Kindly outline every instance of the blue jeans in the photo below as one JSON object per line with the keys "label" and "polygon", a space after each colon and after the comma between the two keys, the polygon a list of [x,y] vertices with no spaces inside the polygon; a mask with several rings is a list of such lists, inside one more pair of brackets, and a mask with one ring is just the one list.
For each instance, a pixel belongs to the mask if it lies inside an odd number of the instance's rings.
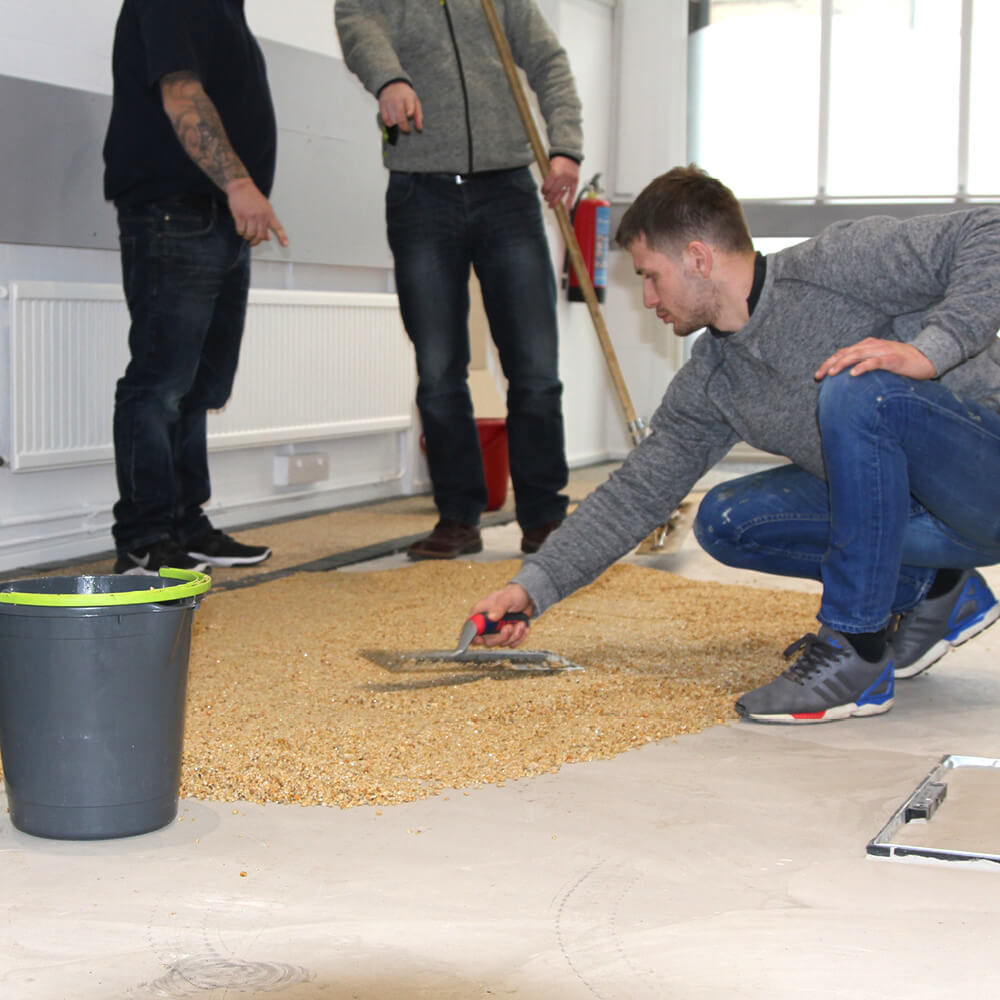
{"label": "blue jeans", "polygon": [[435,502],[441,517],[476,525],[488,498],[467,376],[470,357],[468,322],[470,266],[474,268],[481,286],[484,307],[508,384],[507,423],[511,475],[518,521],[526,531],[564,517],[568,499],[560,493],[568,481],[559,379],[555,284],[536,186],[528,168],[476,175],[458,184],[451,175],[391,172],[386,197],[387,226],[403,323],[415,349],[418,374],[417,405],[421,417]]}
{"label": "blue jeans", "polygon": [[827,482],[791,464],[721,484],[705,495],[694,526],[697,539],[706,551],[724,564],[782,575],[820,580],[824,587],[818,620],[837,630],[852,633],[877,631],[887,625],[893,614],[910,610],[923,598],[938,568],[961,569],[1000,562],[1000,412],[961,398],[936,381],[915,381],[883,371],[856,376],[845,373],[822,380],[817,413],[827,475]]}
{"label": "blue jeans", "polygon": [[212,529],[201,508],[210,495],[206,434],[206,412],[223,406],[229,398],[237,366],[249,288],[250,246],[237,235],[227,208],[214,200],[181,198],[118,209],[124,290],[131,318],[129,337],[130,361],[115,390],[114,439],[119,499],[115,506],[113,534],[119,553],[143,548],[170,537],[182,543]]}

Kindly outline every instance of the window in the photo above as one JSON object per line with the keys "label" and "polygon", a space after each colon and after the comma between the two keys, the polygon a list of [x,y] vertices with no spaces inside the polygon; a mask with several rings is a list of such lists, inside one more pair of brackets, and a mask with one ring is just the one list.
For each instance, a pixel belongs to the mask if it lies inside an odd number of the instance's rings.
{"label": "window", "polygon": [[820,0],[753,2],[746,0],[697,0],[707,25],[691,33],[689,40],[689,107],[688,128],[689,158],[731,187],[742,198],[806,197],[815,194],[819,118]]}
{"label": "window", "polygon": [[826,194],[832,197],[954,197],[957,191],[961,14],[961,0],[837,0],[831,20],[829,74],[829,138],[826,168]]}
{"label": "window", "polygon": [[691,32],[689,42],[689,158],[724,180],[742,199],[768,201],[796,199],[814,204],[860,202],[885,204],[996,198],[1000,190],[1000,139],[995,126],[994,41],[1000,31],[1000,4],[995,0],[691,0]]}
{"label": "window", "polygon": [[969,139],[968,191],[995,196],[995,200],[1000,200],[1000,130],[997,126],[996,40],[1000,35],[1000,4],[993,0],[977,0],[971,17],[970,74],[970,114]]}

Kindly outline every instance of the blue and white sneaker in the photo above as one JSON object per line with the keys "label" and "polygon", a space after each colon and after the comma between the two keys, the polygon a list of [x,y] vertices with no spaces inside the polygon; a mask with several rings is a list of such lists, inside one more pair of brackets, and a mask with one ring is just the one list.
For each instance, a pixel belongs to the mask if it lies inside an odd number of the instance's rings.
{"label": "blue and white sneaker", "polygon": [[952,591],[933,599],[926,599],[910,611],[900,616],[897,628],[889,639],[894,652],[896,678],[909,678],[924,672],[953,647],[962,643],[981,632],[1000,618],[1000,604],[978,571],[971,569],[965,571]]}
{"label": "blue and white sneaker", "polygon": [[800,651],[794,663],[773,681],[742,696],[734,706],[741,717],[755,722],[789,724],[811,724],[889,712],[894,702],[893,652],[888,643],[881,661],[871,663],[859,655],[843,634],[822,625],[818,634],[809,633],[788,647],[784,654],[787,658]]}

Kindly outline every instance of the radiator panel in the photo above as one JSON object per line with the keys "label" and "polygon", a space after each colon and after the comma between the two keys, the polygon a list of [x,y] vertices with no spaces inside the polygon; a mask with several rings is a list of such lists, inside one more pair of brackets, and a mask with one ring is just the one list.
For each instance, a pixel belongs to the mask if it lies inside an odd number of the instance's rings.
{"label": "radiator panel", "polygon": [[[335,438],[401,430],[411,427],[415,380],[412,350],[403,330],[393,295],[251,290],[239,370],[232,396],[224,410],[209,415],[209,446],[212,450]],[[119,286],[71,283],[21,282],[10,285],[10,408],[8,461],[15,472],[113,461],[112,418],[115,384],[127,365],[128,314]]]}

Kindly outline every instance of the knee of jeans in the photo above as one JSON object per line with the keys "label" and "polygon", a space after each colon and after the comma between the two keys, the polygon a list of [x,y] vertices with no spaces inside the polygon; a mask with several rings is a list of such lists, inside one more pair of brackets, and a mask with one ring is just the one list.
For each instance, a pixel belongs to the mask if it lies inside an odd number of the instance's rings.
{"label": "knee of jeans", "polygon": [[824,416],[834,414],[845,406],[854,406],[855,392],[859,384],[858,378],[850,375],[845,371],[833,376],[824,377],[819,383],[818,408],[818,414],[821,420]]}
{"label": "knee of jeans", "polygon": [[449,399],[458,396],[463,397],[468,395],[468,385],[467,378],[462,374],[448,372],[432,373],[421,371],[418,381],[416,396],[418,404],[432,404],[434,400]]}
{"label": "knee of jeans", "polygon": [[133,407],[158,409],[167,421],[176,419],[179,415],[184,394],[167,388],[133,385],[121,379],[116,386],[115,399],[116,408]]}
{"label": "knee of jeans", "polygon": [[446,394],[454,391],[467,383],[470,360],[467,342],[463,340],[461,344],[452,343],[452,338],[443,336],[438,340],[432,340],[416,345],[416,353],[418,380],[418,391],[429,395]]}
{"label": "knee of jeans", "polygon": [[536,412],[545,412],[560,405],[563,390],[562,383],[557,379],[547,379],[535,378],[521,381],[517,384],[509,384],[507,396],[508,411],[525,413]]}
{"label": "knee of jeans", "polygon": [[733,501],[733,491],[727,488],[728,484],[724,483],[711,488],[703,498],[699,506],[693,525],[693,531],[698,542],[707,551],[719,545],[730,545],[736,542],[735,526],[732,519]]}
{"label": "knee of jeans", "polygon": [[845,414],[858,415],[877,412],[892,395],[892,390],[897,388],[906,381],[900,376],[890,372],[872,371],[855,377],[845,370],[834,376],[826,377],[820,381],[817,414],[821,429],[825,421],[833,420],[841,424]]}

